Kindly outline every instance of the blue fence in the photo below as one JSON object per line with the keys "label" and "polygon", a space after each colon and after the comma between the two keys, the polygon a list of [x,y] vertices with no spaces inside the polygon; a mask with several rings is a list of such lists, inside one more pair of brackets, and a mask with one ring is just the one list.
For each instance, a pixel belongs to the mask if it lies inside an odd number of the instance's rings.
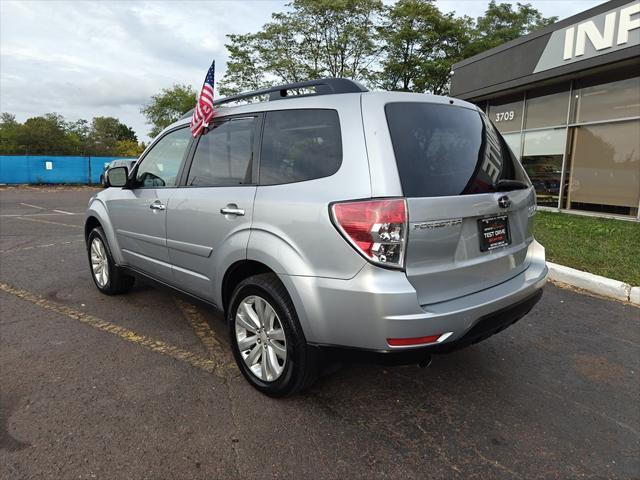
{"label": "blue fence", "polygon": [[121,157],[93,157],[71,156],[11,156],[0,156],[0,184],[98,184],[106,164]]}

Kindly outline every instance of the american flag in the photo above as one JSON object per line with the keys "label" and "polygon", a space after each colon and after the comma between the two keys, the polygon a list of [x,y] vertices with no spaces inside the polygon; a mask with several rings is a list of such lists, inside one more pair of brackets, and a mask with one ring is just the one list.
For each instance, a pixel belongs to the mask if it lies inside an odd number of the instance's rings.
{"label": "american flag", "polygon": [[196,106],[193,115],[190,126],[193,137],[197,137],[208,125],[214,115],[213,102],[214,91],[213,91],[215,67],[215,60],[209,69],[204,83]]}

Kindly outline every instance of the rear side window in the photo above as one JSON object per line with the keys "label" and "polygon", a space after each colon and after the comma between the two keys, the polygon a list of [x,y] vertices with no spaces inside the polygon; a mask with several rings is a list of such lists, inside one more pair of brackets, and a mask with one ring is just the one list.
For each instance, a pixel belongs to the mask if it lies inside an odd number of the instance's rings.
{"label": "rear side window", "polygon": [[334,174],[340,167],[342,156],[342,145],[338,113],[334,110],[307,109],[266,112],[261,152],[259,177],[261,185],[269,185],[291,183],[320,178]]}
{"label": "rear side window", "polygon": [[251,183],[251,164],[253,151],[256,117],[232,119],[216,125],[201,138],[197,146],[187,180],[187,186],[225,186]]}
{"label": "rear side window", "polygon": [[470,109],[449,105],[407,102],[386,104],[385,111],[404,195],[408,197],[426,197],[449,196],[493,192],[495,182],[502,179],[521,180],[526,178],[514,157],[495,128],[488,120],[485,115]]}

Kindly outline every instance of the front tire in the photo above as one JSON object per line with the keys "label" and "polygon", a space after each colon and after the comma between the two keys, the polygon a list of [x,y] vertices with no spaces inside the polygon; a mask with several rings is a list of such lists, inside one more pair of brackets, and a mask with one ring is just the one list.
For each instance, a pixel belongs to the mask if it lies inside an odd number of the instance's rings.
{"label": "front tire", "polygon": [[260,274],[246,279],[239,283],[234,291],[227,314],[231,347],[238,367],[251,385],[266,395],[280,397],[293,394],[311,385],[317,377],[318,369],[318,360],[313,350],[308,347],[293,304],[285,288],[275,274]]}
{"label": "front tire", "polygon": [[121,268],[116,265],[107,242],[105,233],[101,227],[96,227],[90,233],[87,239],[87,248],[89,263],[93,280],[97,288],[103,293],[109,295],[114,295],[124,293],[130,290],[134,283],[134,278],[124,273]]}

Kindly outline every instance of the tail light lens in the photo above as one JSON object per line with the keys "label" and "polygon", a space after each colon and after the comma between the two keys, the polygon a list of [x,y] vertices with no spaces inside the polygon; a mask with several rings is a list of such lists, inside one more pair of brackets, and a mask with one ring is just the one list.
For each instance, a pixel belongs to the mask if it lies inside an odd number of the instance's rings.
{"label": "tail light lens", "polygon": [[385,199],[383,200],[376,200],[334,203],[331,207],[331,212],[334,223],[341,233],[356,249],[360,253],[371,262],[388,267],[397,268],[403,268],[407,233],[407,211],[405,199]]}

